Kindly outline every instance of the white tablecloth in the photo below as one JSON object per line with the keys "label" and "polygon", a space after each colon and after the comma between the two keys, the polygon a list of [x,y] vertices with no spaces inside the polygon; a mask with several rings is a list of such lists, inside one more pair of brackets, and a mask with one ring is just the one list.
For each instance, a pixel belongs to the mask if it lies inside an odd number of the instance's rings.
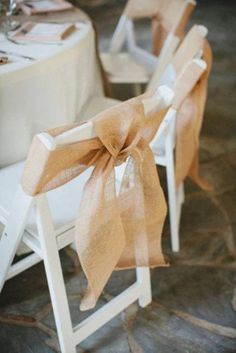
{"label": "white tablecloth", "polygon": [[0,66],[0,167],[7,165],[25,158],[27,154],[33,135],[45,129],[81,120],[80,112],[93,96],[103,94],[101,78],[96,57],[94,41],[94,33],[90,21],[79,23],[77,30],[61,44],[35,44],[17,45],[6,40],[2,34],[0,38],[0,50],[17,53],[32,57],[37,60],[30,61],[12,56],[12,63]]}

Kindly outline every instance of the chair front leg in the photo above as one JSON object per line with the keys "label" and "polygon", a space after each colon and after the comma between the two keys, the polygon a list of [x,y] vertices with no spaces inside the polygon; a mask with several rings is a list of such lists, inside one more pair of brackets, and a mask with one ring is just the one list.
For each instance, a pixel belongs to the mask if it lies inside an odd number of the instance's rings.
{"label": "chair front leg", "polygon": [[76,349],[75,345],[72,325],[68,302],[60,260],[58,247],[47,199],[45,195],[42,195],[36,198],[36,216],[37,226],[40,238],[40,242],[44,259],[44,263],[53,309],[57,330],[59,340],[62,353],[76,353]]}

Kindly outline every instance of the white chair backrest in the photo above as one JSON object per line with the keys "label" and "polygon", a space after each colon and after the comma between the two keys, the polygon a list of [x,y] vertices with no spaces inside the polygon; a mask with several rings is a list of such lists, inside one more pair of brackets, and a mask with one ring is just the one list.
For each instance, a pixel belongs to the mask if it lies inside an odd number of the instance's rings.
{"label": "white chair backrest", "polygon": [[176,110],[178,110],[182,103],[192,90],[194,86],[195,86],[199,79],[206,70],[207,69],[207,65],[205,61],[201,59],[197,59],[195,58],[184,66],[178,76],[173,86],[173,91],[174,89],[175,95],[173,101],[173,105]]}
{"label": "white chair backrest", "polygon": [[174,93],[174,97],[172,107],[168,111],[156,135],[152,141],[150,146],[156,149],[162,149],[164,144],[170,142],[174,147],[175,143],[175,120],[177,111],[186,97],[187,97],[192,90],[207,67],[206,61],[199,59],[193,59],[185,65],[182,70],[175,82],[173,86]]}
{"label": "white chair backrest", "polygon": [[116,53],[120,51],[126,40],[127,42],[128,48],[132,48],[136,46],[135,35],[134,31],[133,20],[139,18],[154,17],[158,13],[161,15],[160,18],[167,23],[169,28],[172,35],[178,34],[179,28],[181,25],[181,29],[186,21],[187,9],[189,5],[195,6],[196,4],[195,0],[144,0],[129,0],[127,3],[122,15],[121,16],[113,35],[110,46],[110,53]]}
{"label": "white chair backrest", "polygon": [[186,63],[194,58],[201,58],[203,51],[205,39],[208,33],[208,29],[205,26],[201,25],[194,25],[186,35],[186,36],[175,53],[171,62],[177,75],[181,72],[182,68]]}
{"label": "white chair backrest", "polygon": [[[93,123],[91,120],[87,122],[61,134],[57,137],[53,137],[46,133],[42,133],[37,135],[39,139],[43,142],[47,149],[50,151],[57,149],[57,147],[75,142],[81,141],[96,137],[95,132],[93,128]],[[149,113],[153,113],[157,109],[159,110],[164,109],[170,105],[173,101],[174,97],[173,90],[166,86],[160,86],[152,96],[153,97],[145,98],[143,101],[145,116],[146,114],[147,118]],[[120,189],[122,180],[128,158],[127,161],[115,168],[116,182],[116,191],[118,196]]]}
{"label": "white chair backrest", "polygon": [[203,52],[204,42],[208,31],[206,27],[201,25],[194,25],[187,34],[177,50],[176,51],[168,66],[164,70],[158,65],[156,70],[153,75],[147,87],[147,90],[154,89],[160,84],[164,84],[172,87],[176,79],[181,72],[184,67],[195,58],[201,58]]}
{"label": "white chair backrest", "polygon": [[[56,137],[53,137],[47,133],[41,133],[37,135],[47,148],[50,151],[54,150],[59,146],[88,139],[96,137],[95,132],[93,128],[93,123],[91,120],[81,125],[63,133]],[[166,86],[159,86],[152,97],[146,98],[143,100],[145,115],[158,109],[158,110],[163,109],[171,104],[173,100],[174,96],[172,89]]]}

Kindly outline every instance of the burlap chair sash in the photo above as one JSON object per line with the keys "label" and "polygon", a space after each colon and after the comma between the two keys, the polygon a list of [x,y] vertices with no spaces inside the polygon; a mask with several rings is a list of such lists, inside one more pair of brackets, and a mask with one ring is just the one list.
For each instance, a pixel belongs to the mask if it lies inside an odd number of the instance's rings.
{"label": "burlap chair sash", "polygon": [[[98,298],[114,269],[125,269],[140,266],[152,267],[166,265],[161,250],[161,235],[166,212],[166,205],[164,197],[159,181],[153,155],[148,144],[155,134],[167,110],[162,110],[145,118],[143,105],[140,98],[135,98],[108,110],[96,116],[93,120],[93,126],[97,137],[87,140],[61,146],[50,152],[36,135],[34,139],[27,159],[22,181],[22,186],[26,193],[34,196],[56,188],[66,183],[77,176],[90,167],[94,168],[90,178],[85,185],[76,222],[75,237],[78,254],[81,264],[88,281],[88,287],[81,303],[81,309],[85,310],[94,307]],[[125,161],[127,164],[118,196],[116,191],[114,167]],[[50,135],[55,137],[72,128],[70,125],[62,128],[47,131]]]}
{"label": "burlap chair sash", "polygon": [[[208,84],[208,80],[212,65],[212,52],[209,44],[205,39],[205,43],[203,46],[203,59],[207,64],[207,68],[189,94],[181,103],[178,100],[178,91],[177,93],[173,105],[178,111],[176,125],[176,156],[175,154],[176,162],[176,182],[177,186],[188,176],[202,188],[208,191],[212,189],[210,184],[200,176],[199,169],[199,142],[205,107],[207,96]],[[188,78],[187,76],[183,83],[184,85],[188,85]],[[180,92],[184,89],[181,84],[178,90]],[[180,63],[178,63],[178,67],[180,67]],[[191,75],[195,75],[193,71]]]}

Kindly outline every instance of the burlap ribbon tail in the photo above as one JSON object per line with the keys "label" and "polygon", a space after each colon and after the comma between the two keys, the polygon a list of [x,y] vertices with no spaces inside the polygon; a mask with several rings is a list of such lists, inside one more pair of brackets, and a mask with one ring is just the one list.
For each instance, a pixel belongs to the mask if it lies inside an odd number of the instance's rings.
{"label": "burlap ribbon tail", "polygon": [[[199,146],[200,134],[203,121],[205,107],[207,96],[208,80],[212,65],[212,52],[209,44],[205,39],[203,58],[207,64],[207,68],[189,94],[184,100],[178,110],[176,125],[176,151],[175,155],[176,163],[176,168],[175,172],[176,176],[176,181],[177,187],[188,176],[203,189],[208,191],[212,190],[212,186],[200,176],[199,169]],[[183,83],[187,85],[187,82]]]}

